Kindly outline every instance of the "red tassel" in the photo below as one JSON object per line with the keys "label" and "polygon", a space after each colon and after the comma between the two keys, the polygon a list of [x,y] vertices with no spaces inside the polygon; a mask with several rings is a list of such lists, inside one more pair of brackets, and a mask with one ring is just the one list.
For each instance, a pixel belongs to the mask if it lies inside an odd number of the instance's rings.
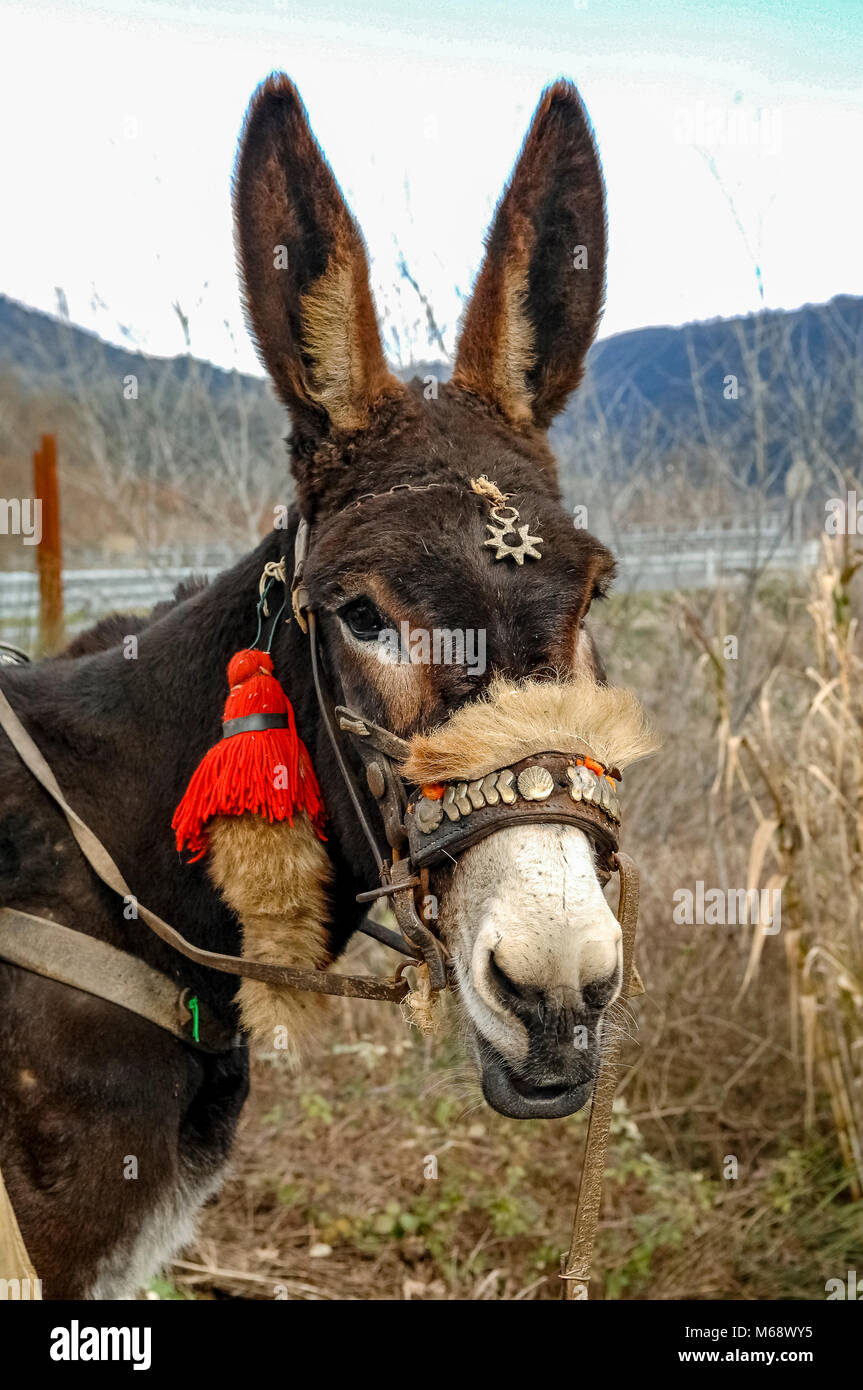
{"label": "red tassel", "polygon": [[253,813],[267,817],[270,822],[287,820],[292,825],[296,810],[307,812],[320,839],[324,840],[325,810],[308,751],[297,733],[292,705],[273,673],[272,657],[262,650],[248,649],[235,653],[228,666],[229,693],[224,710],[224,722],[261,714],[285,717],[285,726],[230,733],[206,753],[192,777],[172,820],[178,850],[191,849],[193,863],[207,851],[206,823],[214,816]]}

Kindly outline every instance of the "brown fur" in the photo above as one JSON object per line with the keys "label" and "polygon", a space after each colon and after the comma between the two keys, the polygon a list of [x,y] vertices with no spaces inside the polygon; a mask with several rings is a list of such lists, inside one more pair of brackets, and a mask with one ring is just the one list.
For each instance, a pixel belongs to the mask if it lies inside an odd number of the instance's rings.
{"label": "brown fur", "polygon": [[[306,814],[295,816],[293,827],[286,822],[272,824],[262,817],[246,814],[239,817],[220,817],[210,823],[209,875],[242,923],[244,957],[252,960],[323,969],[331,960],[325,923],[328,915],[327,890],[332,874],[329,859]],[[285,1028],[290,1058],[296,1061],[304,1045],[318,1032],[326,1012],[327,997],[244,979],[237,995],[243,1027],[254,1037],[275,1046],[275,1029]]]}
{"label": "brown fur", "polygon": [[[251,102],[244,127],[234,183],[237,253],[242,273],[249,326],[281,398],[297,417],[310,423],[326,418],[338,431],[352,431],[367,425],[370,410],[388,395],[400,395],[404,388],[389,372],[383,354],[371,292],[364,240],[338,189],[338,185],[312,133],[297,90],[287,77],[278,73],[261,84]],[[276,247],[286,248],[287,266],[276,268]]]}
{"label": "brown fur", "polygon": [[[512,177],[500,201],[487,241],[487,254],[466,313],[452,380],[495,407],[515,426],[529,420],[544,429],[580,382],[586,351],[596,332],[604,296],[606,234],[604,185],[589,120],[574,86],[561,80],[544,92]],[[587,269],[574,268],[575,247],[587,248]]]}
{"label": "brown fur", "polygon": [[[393,727],[403,728],[413,726],[433,697],[430,684],[428,667],[421,664],[404,662],[392,665],[379,661],[376,649],[366,655],[365,661],[371,668],[371,678],[379,690],[389,712]],[[411,612],[400,600],[395,586],[388,585],[376,573],[370,573],[363,590],[372,598],[379,610],[392,618],[395,629],[401,631],[401,622],[411,622]],[[369,670],[364,672],[368,680]]]}
{"label": "brown fur", "polygon": [[428,735],[415,735],[402,772],[409,780],[420,784],[457,779],[472,780],[531,755],[553,751],[592,756],[608,768],[622,769],[658,748],[658,740],[636,698],[629,690],[599,685],[586,675],[573,680],[553,682],[527,681],[517,684],[496,680],[484,699],[457,709],[445,723]]}

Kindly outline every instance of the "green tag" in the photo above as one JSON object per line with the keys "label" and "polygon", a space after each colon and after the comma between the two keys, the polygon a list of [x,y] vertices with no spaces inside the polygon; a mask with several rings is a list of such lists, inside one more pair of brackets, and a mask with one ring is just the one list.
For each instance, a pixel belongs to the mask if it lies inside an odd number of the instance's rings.
{"label": "green tag", "polygon": [[192,1015],[193,1019],[193,1036],[195,1041],[199,1042],[199,1008],[197,996],[193,996],[187,1003],[187,1007]]}

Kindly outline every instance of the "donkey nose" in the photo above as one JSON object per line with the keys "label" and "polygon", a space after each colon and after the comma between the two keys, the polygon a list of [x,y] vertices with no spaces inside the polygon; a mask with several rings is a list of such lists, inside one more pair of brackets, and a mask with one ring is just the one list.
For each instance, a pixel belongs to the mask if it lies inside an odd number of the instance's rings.
{"label": "donkey nose", "polygon": [[615,993],[619,977],[621,932],[618,922],[609,913],[609,919],[581,932],[566,928],[561,932],[534,930],[519,937],[477,941],[480,951],[485,957],[485,972],[499,1004],[521,1017],[543,1005],[590,1011],[605,1009]]}
{"label": "donkey nose", "polygon": [[616,950],[607,951],[593,960],[592,967],[605,967],[604,972],[580,981],[580,988],[573,984],[540,984],[514,978],[502,961],[502,953],[499,948],[490,952],[487,963],[488,975],[498,1002],[527,1026],[547,1035],[559,1034],[561,1043],[570,1035],[574,1027],[588,1016],[599,1013],[610,1003],[617,991],[619,974]]}
{"label": "donkey nose", "polygon": [[589,932],[580,944],[579,955],[579,983],[582,990],[587,991],[606,979],[617,970],[622,940],[622,931],[616,919],[612,919],[599,928]]}

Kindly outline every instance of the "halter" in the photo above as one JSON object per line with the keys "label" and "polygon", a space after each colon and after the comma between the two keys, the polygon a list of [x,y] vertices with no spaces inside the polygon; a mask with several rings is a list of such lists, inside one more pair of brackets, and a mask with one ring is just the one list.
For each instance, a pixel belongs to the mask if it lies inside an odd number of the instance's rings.
{"label": "halter", "polygon": [[[441,782],[408,791],[398,769],[408,758],[409,743],[346,705],[334,705],[321,660],[316,613],[310,606],[304,572],[310,544],[310,524],[302,518],[296,532],[291,593],[293,616],[308,638],[314,688],[319,711],[355,815],[375,861],[381,885],[357,895],[358,903],[389,897],[402,935],[368,921],[359,928],[426,966],[432,991],[447,988],[449,958],[445,946],[417,912],[416,891],[428,892],[428,871],[445,859],[454,861],[462,852],[498,830],[520,824],[547,823],[572,825],[586,833],[596,848],[600,876],[604,882],[621,867],[617,856],[620,809],[613,782],[621,776],[614,768],[610,773],[590,758],[578,759],[554,750],[494,770],[478,780]],[[368,817],[355,773],[345,753],[340,731],[348,737],[363,766],[366,784],[377,806],[387,849],[383,849]]]}

